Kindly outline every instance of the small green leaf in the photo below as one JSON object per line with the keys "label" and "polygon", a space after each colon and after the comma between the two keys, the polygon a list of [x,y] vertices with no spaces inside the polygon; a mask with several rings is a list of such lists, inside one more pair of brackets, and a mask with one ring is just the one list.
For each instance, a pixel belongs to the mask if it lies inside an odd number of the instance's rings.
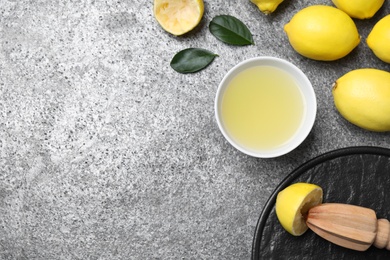
{"label": "small green leaf", "polygon": [[213,18],[209,25],[209,29],[212,34],[219,40],[228,44],[237,45],[241,45],[239,46],[254,44],[251,32],[249,30],[245,24],[238,19],[232,16],[228,15],[221,15]]}
{"label": "small green leaf", "polygon": [[171,61],[170,66],[176,71],[180,73],[191,73],[199,71],[203,69],[209,65],[214,59],[218,55],[211,52],[207,50],[199,48],[189,48],[181,51],[176,54]]}

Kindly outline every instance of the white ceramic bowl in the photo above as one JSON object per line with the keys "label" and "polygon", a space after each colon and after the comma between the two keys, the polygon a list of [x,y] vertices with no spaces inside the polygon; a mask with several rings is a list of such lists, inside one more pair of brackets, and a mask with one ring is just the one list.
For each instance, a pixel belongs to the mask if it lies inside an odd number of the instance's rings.
{"label": "white ceramic bowl", "polygon": [[[279,58],[263,56],[246,60],[233,67],[224,77],[219,85],[215,99],[215,112],[216,118],[219,128],[224,136],[229,142],[233,146],[240,151],[251,156],[261,158],[268,158],[277,157],[288,153],[297,147],[303,142],[310,132],[315,122],[317,107],[316,96],[311,83],[303,72],[293,64],[285,60]],[[272,66],[283,70],[291,75],[295,80],[300,89],[303,96],[304,106],[304,112],[303,119],[296,133],[283,145],[275,148],[265,149],[249,149],[238,143],[228,134],[222,120],[221,109],[222,98],[229,83],[237,74],[253,66]]]}

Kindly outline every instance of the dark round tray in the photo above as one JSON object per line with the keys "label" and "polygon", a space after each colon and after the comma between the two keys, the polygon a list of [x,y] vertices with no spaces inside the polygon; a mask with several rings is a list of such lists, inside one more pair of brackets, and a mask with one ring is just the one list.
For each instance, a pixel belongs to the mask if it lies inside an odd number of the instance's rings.
{"label": "dark round tray", "polygon": [[303,164],[288,175],[277,187],[266,203],[258,221],[255,232],[252,249],[252,259],[300,259],[390,259],[390,251],[383,249],[378,249],[373,246],[363,252],[356,251],[335,245],[323,239],[310,230],[298,237],[293,236],[286,232],[279,223],[275,213],[275,204],[277,193],[294,182],[305,182],[314,183],[322,187],[324,192],[324,202],[334,202],[358,205],[373,209],[377,214],[377,218],[386,218],[390,220],[390,150],[385,148],[363,146],[365,147],[352,147],[335,150],[319,156]]}

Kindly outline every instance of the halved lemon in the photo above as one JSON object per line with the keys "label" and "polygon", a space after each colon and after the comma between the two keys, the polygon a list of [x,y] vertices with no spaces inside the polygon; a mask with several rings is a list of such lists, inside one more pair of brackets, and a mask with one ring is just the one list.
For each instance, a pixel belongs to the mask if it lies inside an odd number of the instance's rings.
{"label": "halved lemon", "polygon": [[203,0],[154,0],[154,15],[157,20],[163,29],[170,33],[174,35],[182,35],[190,31],[196,27],[199,23],[203,15],[204,11],[204,4]]}
{"label": "halved lemon", "polygon": [[276,201],[276,213],[279,221],[285,230],[291,234],[295,236],[299,236],[306,232],[308,228],[306,224],[306,216],[310,208],[311,208],[322,203],[323,197],[323,192],[322,188],[315,184],[299,182],[291,185],[287,187],[283,190],[278,193]]}

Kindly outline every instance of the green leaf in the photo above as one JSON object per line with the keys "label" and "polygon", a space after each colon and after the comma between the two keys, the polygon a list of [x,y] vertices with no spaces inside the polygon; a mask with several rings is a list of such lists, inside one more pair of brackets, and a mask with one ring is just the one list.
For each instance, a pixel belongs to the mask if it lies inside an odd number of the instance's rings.
{"label": "green leaf", "polygon": [[176,54],[171,61],[170,66],[176,71],[180,73],[191,73],[199,71],[203,69],[209,65],[214,59],[218,55],[211,52],[207,50],[199,48],[189,48],[181,51]]}
{"label": "green leaf", "polygon": [[251,32],[249,30],[245,24],[238,19],[232,16],[228,15],[221,15],[213,18],[209,25],[209,29],[212,34],[219,40],[228,44],[237,45],[241,45],[239,46],[254,44]]}

